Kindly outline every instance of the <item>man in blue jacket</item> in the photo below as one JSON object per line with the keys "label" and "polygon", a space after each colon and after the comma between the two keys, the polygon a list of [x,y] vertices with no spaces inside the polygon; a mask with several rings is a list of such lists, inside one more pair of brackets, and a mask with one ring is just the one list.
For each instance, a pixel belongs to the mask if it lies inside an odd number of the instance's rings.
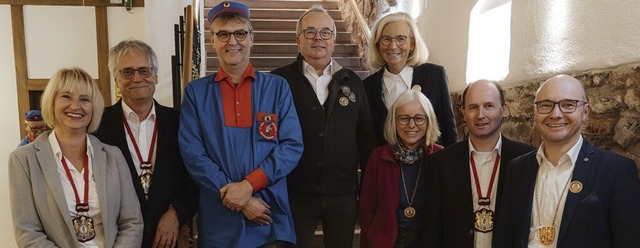
{"label": "man in blue jacket", "polygon": [[180,150],[186,167],[193,179],[200,186],[199,243],[201,247],[283,247],[296,241],[288,198],[286,176],[295,168],[303,149],[300,125],[289,87],[282,77],[256,71],[248,61],[253,38],[249,9],[243,4],[232,2],[222,2],[209,12],[208,18],[211,22],[211,39],[220,64],[217,73],[191,82],[186,87],[181,110],[179,137]]}

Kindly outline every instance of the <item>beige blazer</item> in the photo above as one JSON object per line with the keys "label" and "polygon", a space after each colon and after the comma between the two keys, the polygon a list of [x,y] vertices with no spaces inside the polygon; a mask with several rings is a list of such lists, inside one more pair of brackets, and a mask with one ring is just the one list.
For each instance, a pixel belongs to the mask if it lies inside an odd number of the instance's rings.
{"label": "beige blazer", "polygon": [[[9,179],[11,208],[16,242],[19,247],[79,247],[68,210],[62,185],[58,174],[57,165],[48,140],[51,131],[39,136],[33,143],[16,149],[9,157]],[[93,168],[105,234],[104,233],[106,247],[140,247],[142,239],[143,223],[138,200],[134,190],[128,166],[120,150],[116,147],[103,144],[96,137],[89,135],[94,152]]]}

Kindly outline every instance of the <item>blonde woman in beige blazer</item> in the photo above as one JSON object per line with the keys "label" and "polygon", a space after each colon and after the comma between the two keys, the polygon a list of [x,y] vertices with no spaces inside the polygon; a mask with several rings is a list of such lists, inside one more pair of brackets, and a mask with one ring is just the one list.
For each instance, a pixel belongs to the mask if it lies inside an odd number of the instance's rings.
{"label": "blonde woman in beige blazer", "polygon": [[[140,247],[142,237],[143,223],[139,205],[126,161],[118,148],[101,143],[98,139],[88,133],[98,128],[104,105],[101,94],[89,74],[78,68],[59,70],[52,78],[44,92],[42,102],[42,110],[45,121],[53,130],[39,136],[33,143],[16,149],[9,157],[9,177],[11,206],[16,242],[19,247]],[[89,225],[78,225],[81,216],[91,220]],[[78,210],[77,205],[82,205],[89,210]],[[84,178],[88,178],[89,185],[84,188]],[[86,188],[89,196],[83,196]]]}

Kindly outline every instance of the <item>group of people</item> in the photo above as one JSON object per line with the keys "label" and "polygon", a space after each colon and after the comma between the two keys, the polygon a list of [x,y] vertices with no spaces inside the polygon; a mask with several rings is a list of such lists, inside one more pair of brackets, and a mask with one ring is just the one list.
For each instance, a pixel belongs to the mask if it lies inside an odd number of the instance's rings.
{"label": "group of people", "polygon": [[[43,93],[41,118],[51,129],[10,154],[9,169],[11,205],[17,245],[21,247],[178,247],[179,230],[198,213],[198,243],[200,247],[313,247],[316,227],[322,222],[324,247],[352,247],[356,222],[361,223],[361,247],[640,247],[640,217],[633,211],[640,208],[640,183],[634,161],[594,147],[583,139],[580,130],[591,109],[584,88],[578,80],[566,75],[555,76],[542,84],[536,93],[534,122],[544,141],[538,150],[503,136],[499,130],[506,106],[503,89],[496,82],[481,80],[468,85],[463,93],[461,109],[469,137],[458,142],[445,68],[426,62],[429,53],[414,21],[405,12],[386,15],[374,25],[367,58],[378,71],[363,80],[332,58],[336,34],[335,22],[320,5],[313,6],[299,18],[296,26],[297,60],[267,73],[255,71],[249,60],[254,35],[248,7],[238,2],[222,2],[209,12],[211,40],[219,61],[218,72],[187,84],[180,111],[160,105],[152,98],[158,81],[158,59],[150,46],[140,40],[123,40],[109,51],[109,67],[123,98],[113,105],[104,109],[102,97],[92,77],[80,68],[61,69],[51,79]],[[47,129],[29,125],[28,129]]]}

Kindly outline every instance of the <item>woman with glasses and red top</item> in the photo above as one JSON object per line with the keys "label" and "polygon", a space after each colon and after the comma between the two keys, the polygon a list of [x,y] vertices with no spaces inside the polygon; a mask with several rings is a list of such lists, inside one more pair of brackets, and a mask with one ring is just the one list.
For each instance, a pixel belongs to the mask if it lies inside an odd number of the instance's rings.
{"label": "woman with glasses and red top", "polygon": [[441,66],[430,63],[426,63],[429,53],[415,23],[408,14],[401,12],[385,15],[373,27],[367,55],[367,60],[371,68],[380,68],[376,72],[363,80],[371,108],[379,145],[386,143],[382,138],[383,128],[383,123],[392,104],[400,94],[409,89],[413,89],[421,92],[429,99],[433,106],[440,130],[442,134],[436,143],[446,146],[454,143],[458,140],[455,122],[445,69]]}
{"label": "woman with glasses and red top", "polygon": [[18,148],[9,155],[9,179],[11,208],[16,242],[19,247],[140,247],[142,237],[143,223],[138,201],[133,188],[130,173],[123,155],[118,148],[104,144],[95,137],[89,134],[98,128],[104,107],[103,98],[96,84],[90,75],[80,68],[60,69],[48,83],[42,97],[42,116],[46,124],[54,130],[42,134],[32,143]]}
{"label": "woman with glasses and red top", "polygon": [[418,232],[422,224],[420,217],[424,214],[426,174],[426,156],[443,148],[436,143],[440,135],[437,119],[432,106],[428,99],[420,91],[408,90],[401,94],[392,106],[385,122],[384,129],[384,137],[388,143],[375,149],[369,159],[362,183],[360,198],[359,215],[361,226],[361,247],[423,247]]}

